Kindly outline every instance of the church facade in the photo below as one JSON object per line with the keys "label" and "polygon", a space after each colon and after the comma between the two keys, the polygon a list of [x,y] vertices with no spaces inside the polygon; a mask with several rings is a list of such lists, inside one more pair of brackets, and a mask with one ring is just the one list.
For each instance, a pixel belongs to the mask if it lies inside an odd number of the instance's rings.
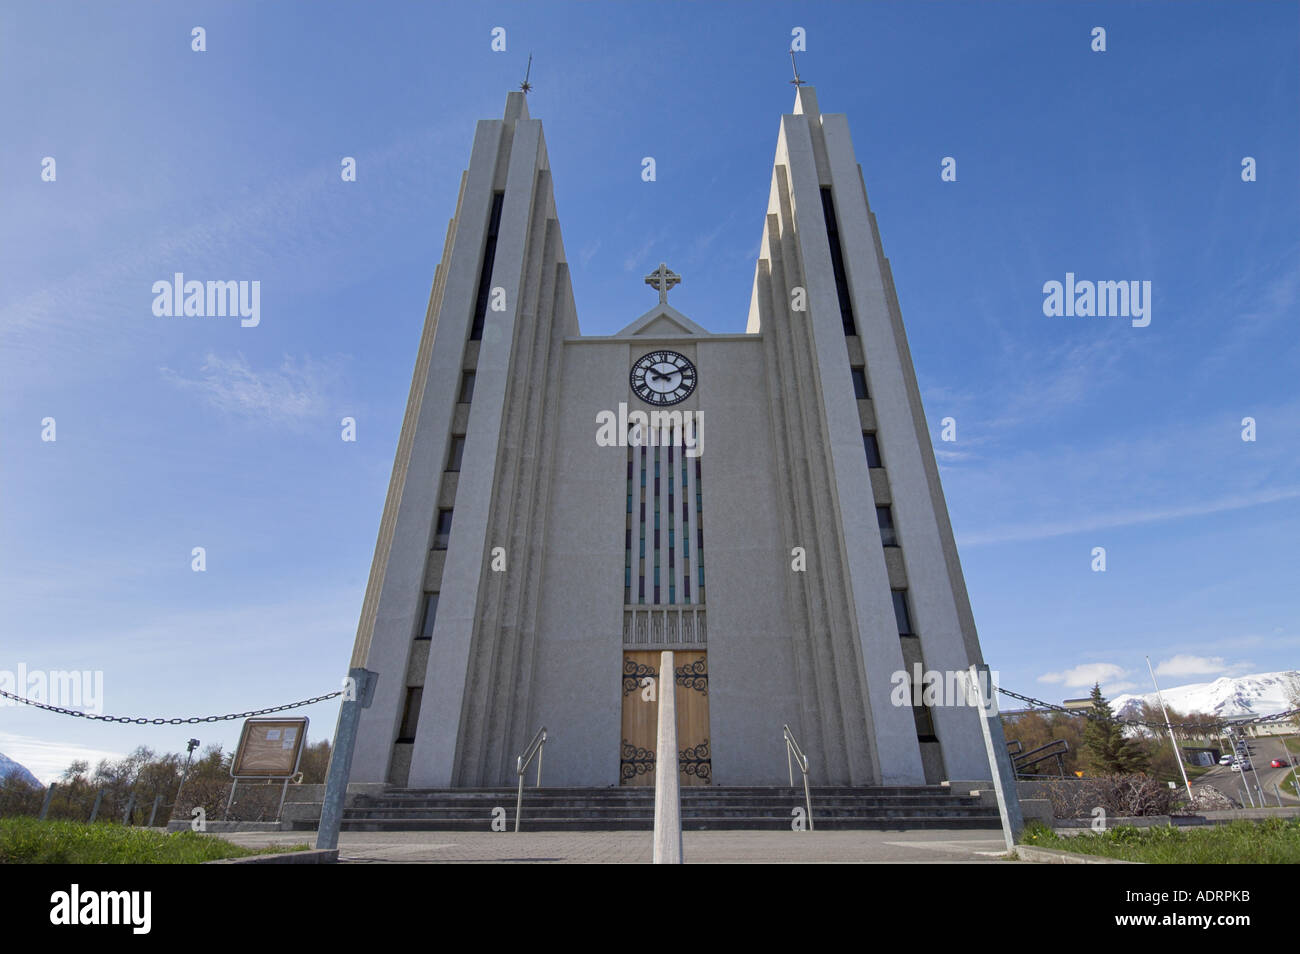
{"label": "church facade", "polygon": [[[785,724],[808,753],[814,784],[900,785],[990,777],[976,707],[927,704],[898,687],[922,672],[955,672],[983,662],[893,285],[844,115],[820,114],[813,88],[799,87],[793,113],[782,116],[745,334],[713,334],[667,303],[676,276],[663,264],[646,278],[660,301],[614,336],[581,335],[553,194],[542,125],[529,117],[523,93],[509,93],[504,119],[479,121],[433,286],[352,660],[379,675],[372,702],[362,713],[351,780],[417,788],[513,785],[516,756],[545,725],[544,785],[604,786],[652,783],[658,680],[674,678],[683,784],[771,785],[786,781]],[[658,672],[663,649],[675,650],[674,673]]]}

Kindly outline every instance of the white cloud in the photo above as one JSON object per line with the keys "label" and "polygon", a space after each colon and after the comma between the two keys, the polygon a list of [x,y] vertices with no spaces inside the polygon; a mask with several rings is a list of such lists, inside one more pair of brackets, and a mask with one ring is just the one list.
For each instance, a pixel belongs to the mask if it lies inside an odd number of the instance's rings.
{"label": "white cloud", "polygon": [[160,369],[162,375],[178,387],[196,394],[206,403],[222,412],[284,423],[302,421],[326,411],[325,384],[334,374],[329,367],[307,357],[299,364],[286,355],[279,370],[254,370],[241,353],[228,359],[208,353],[197,377],[188,378],[166,367]]}
{"label": "white cloud", "polygon": [[1175,678],[1242,673],[1253,667],[1250,663],[1239,663],[1229,664],[1221,657],[1211,657],[1186,654],[1177,654],[1170,658],[1159,662],[1154,669],[1158,676],[1169,676]]}
{"label": "white cloud", "polygon": [[1108,663],[1086,663],[1061,672],[1051,672],[1037,677],[1040,682],[1064,684],[1067,688],[1090,688],[1096,683],[1106,684],[1108,689],[1127,688],[1129,683],[1120,684],[1113,682],[1126,675],[1126,670],[1119,665]]}

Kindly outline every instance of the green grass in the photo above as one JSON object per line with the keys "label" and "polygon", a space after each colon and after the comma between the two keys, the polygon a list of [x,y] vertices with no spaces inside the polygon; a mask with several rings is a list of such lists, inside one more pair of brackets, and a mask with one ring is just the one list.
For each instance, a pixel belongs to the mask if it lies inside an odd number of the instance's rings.
{"label": "green grass", "polygon": [[172,834],[102,822],[92,824],[64,821],[41,821],[31,818],[0,819],[0,864],[188,864],[267,853],[307,849],[307,845],[277,846],[261,849],[246,848],[218,838],[189,831]]}
{"label": "green grass", "polygon": [[1278,819],[1257,821],[1238,820],[1225,825],[1188,828],[1161,826],[1141,829],[1131,826],[1119,826],[1103,833],[1089,833],[1062,837],[1036,822],[1027,826],[1020,841],[1022,845],[1048,848],[1152,864],[1281,864],[1300,863],[1300,818]]}

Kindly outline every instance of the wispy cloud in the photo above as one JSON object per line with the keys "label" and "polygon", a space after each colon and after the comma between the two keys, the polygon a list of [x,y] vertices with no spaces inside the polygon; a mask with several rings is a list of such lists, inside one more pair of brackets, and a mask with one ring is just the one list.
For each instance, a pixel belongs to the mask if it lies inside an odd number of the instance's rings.
{"label": "wispy cloud", "polygon": [[1103,529],[1115,528],[1190,517],[1202,516],[1300,498],[1300,488],[1290,487],[1237,495],[1175,507],[1117,511],[1095,515],[1077,520],[1031,524],[960,535],[958,541],[959,545],[965,547],[1038,540]]}
{"label": "wispy cloud", "polygon": [[209,352],[196,377],[187,377],[169,368],[160,368],[161,374],[175,386],[196,395],[205,403],[221,412],[280,424],[301,422],[323,413],[327,408],[325,386],[334,373],[330,366],[307,357],[298,362],[286,355],[279,369],[254,370],[242,353],[226,359]]}
{"label": "wispy cloud", "polygon": [[125,757],[124,753],[89,747],[72,742],[46,740],[9,733],[0,733],[0,752],[29,769],[41,782],[46,784],[59,778],[72,761],[81,760],[88,762],[92,771],[101,759],[116,760]]}

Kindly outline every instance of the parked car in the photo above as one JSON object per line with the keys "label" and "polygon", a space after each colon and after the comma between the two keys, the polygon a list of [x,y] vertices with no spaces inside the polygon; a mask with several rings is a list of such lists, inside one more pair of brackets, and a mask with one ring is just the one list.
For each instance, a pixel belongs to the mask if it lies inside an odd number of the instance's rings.
{"label": "parked car", "polygon": [[1218,764],[1223,765],[1227,765],[1231,764],[1234,760],[1234,756],[1230,754],[1224,754],[1219,760]]}

